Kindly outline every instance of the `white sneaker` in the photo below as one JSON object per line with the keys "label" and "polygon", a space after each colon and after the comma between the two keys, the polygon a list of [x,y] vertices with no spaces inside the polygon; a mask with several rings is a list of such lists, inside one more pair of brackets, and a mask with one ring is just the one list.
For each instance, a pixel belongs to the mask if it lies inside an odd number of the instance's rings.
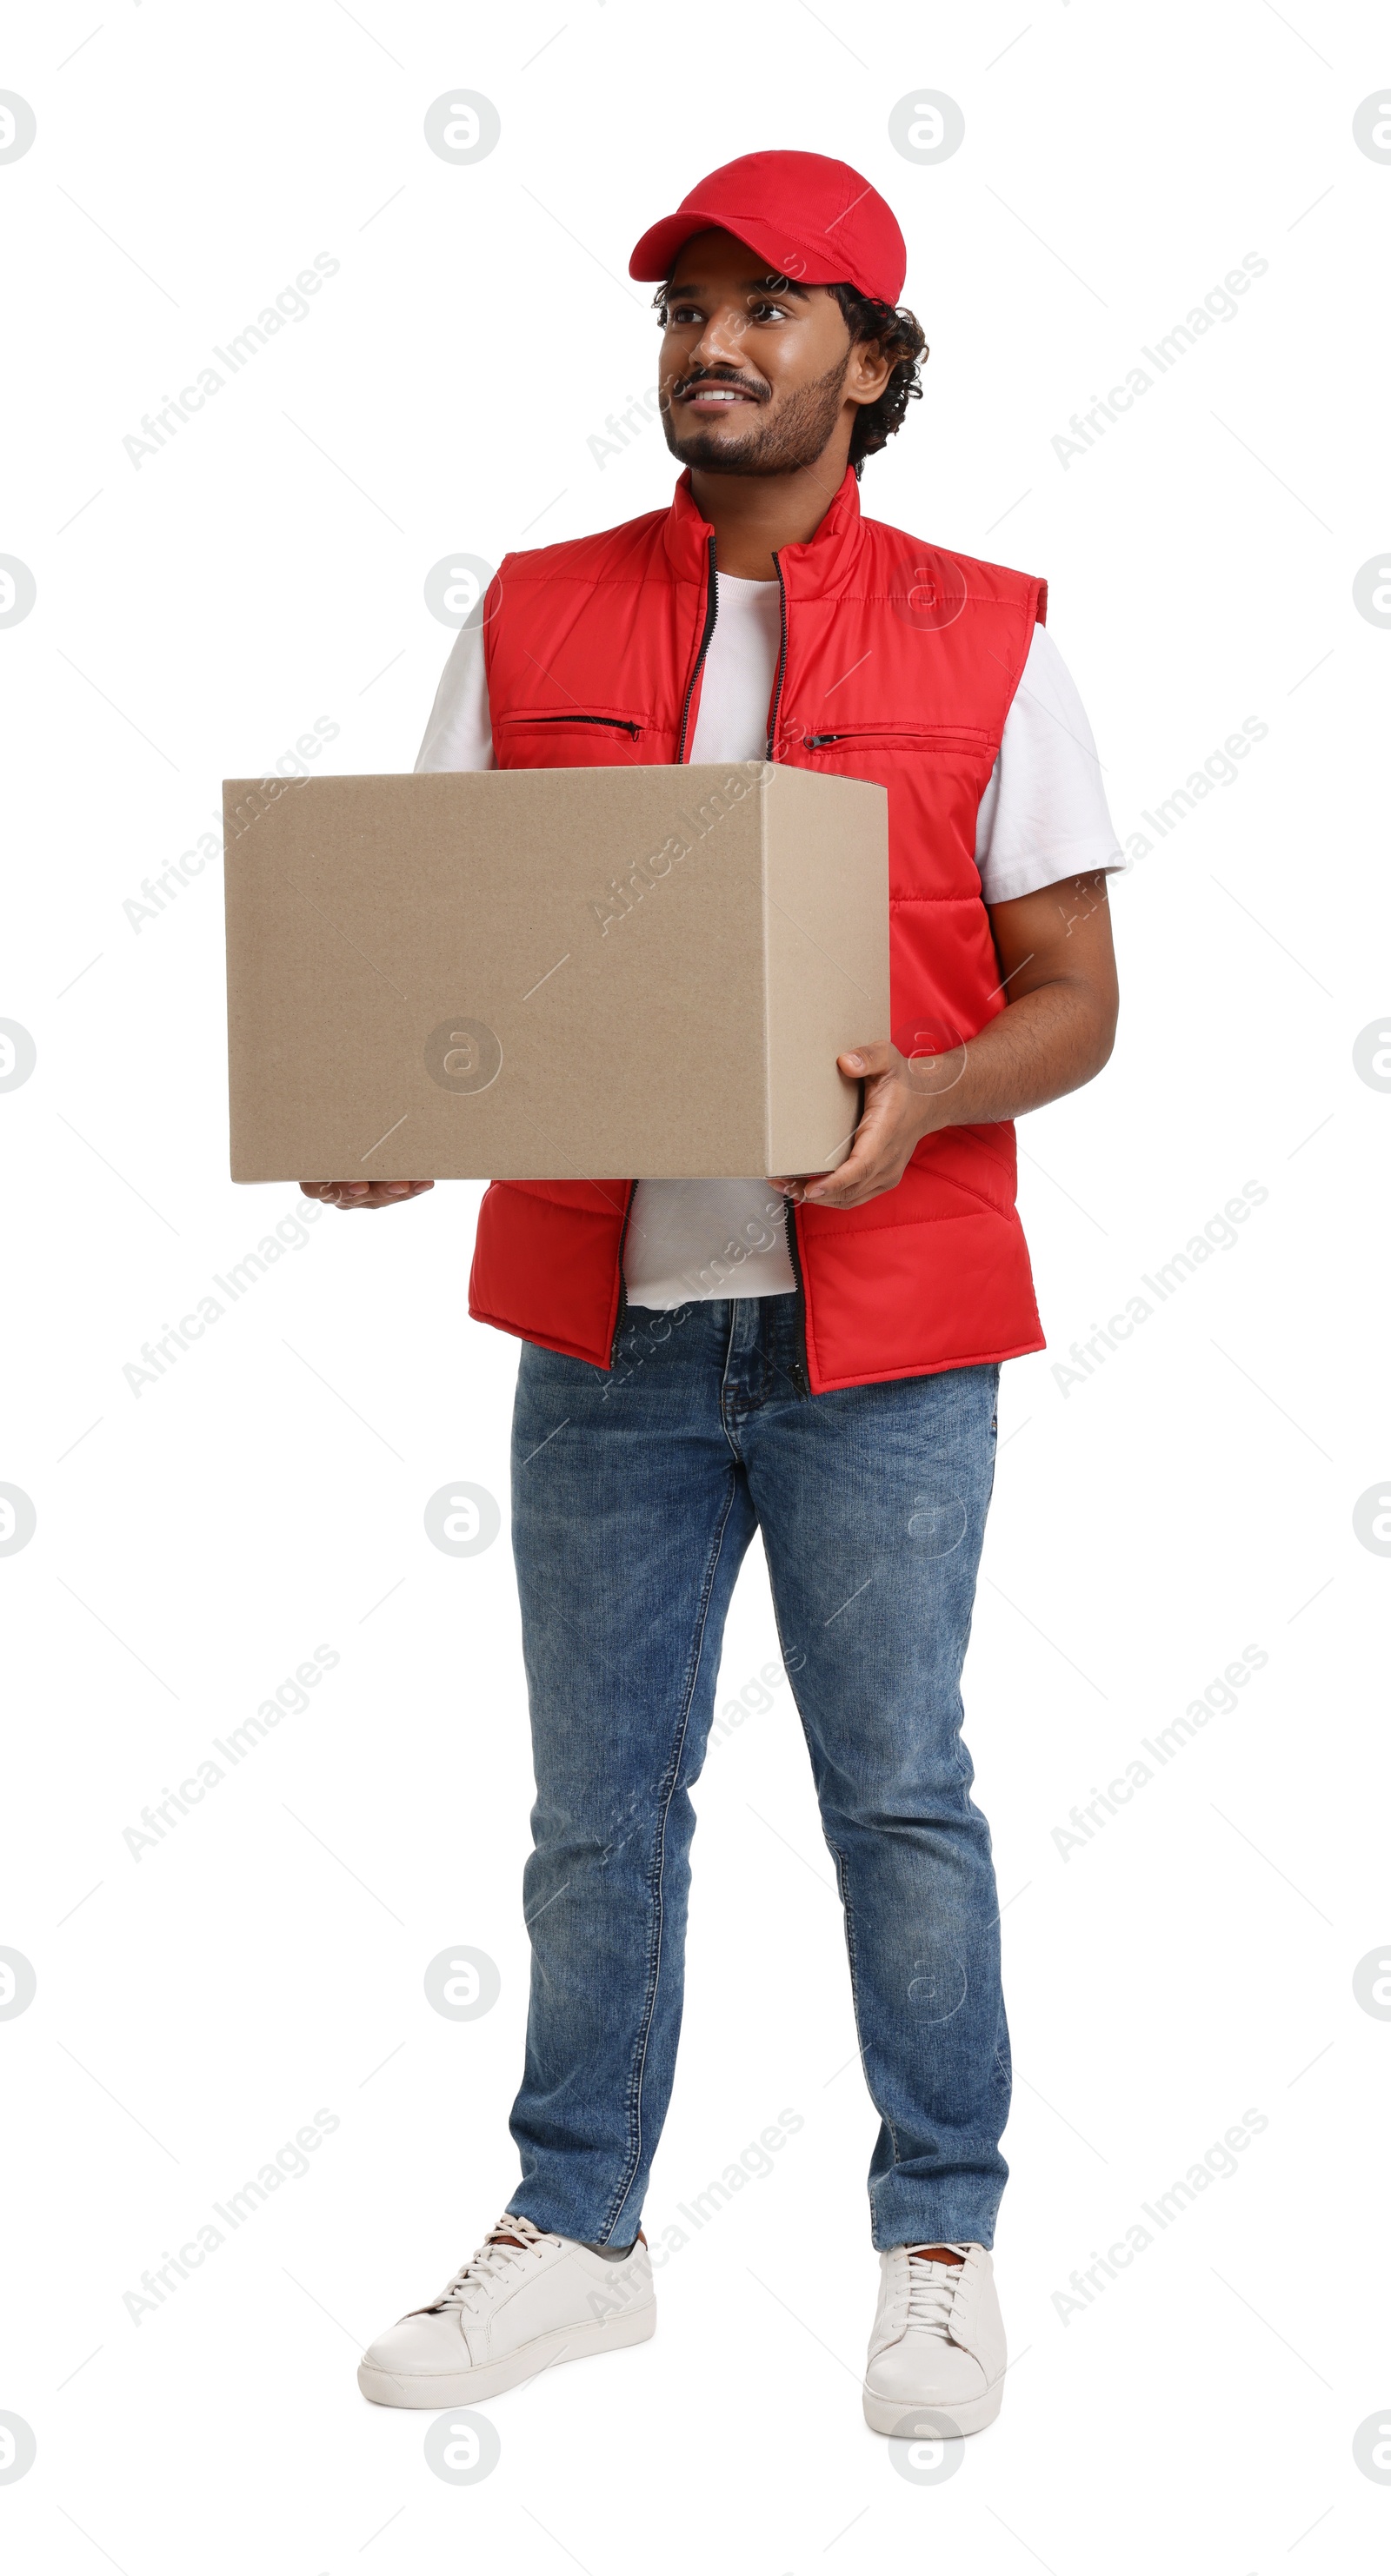
{"label": "white sneaker", "polygon": [[901,2245],[882,2253],[879,2303],[870,2343],[863,2399],[865,2418],[872,2431],[894,2435],[916,2413],[927,2411],[947,2417],[960,2435],[973,2433],[992,2423],[1000,2411],[1007,2355],[990,2253],[976,2244],[955,2244],[950,2249],[965,2259],[958,2265],[928,2260]]}
{"label": "white sneaker", "polygon": [[648,2250],[641,2236],[623,2260],[607,2260],[580,2243],[540,2231],[528,2219],[505,2212],[490,2237],[428,2307],[408,2314],[370,2345],[358,2369],[358,2387],[374,2403],[406,2408],[445,2408],[493,2397],[555,2364],[643,2341],[655,2331],[655,2304]]}

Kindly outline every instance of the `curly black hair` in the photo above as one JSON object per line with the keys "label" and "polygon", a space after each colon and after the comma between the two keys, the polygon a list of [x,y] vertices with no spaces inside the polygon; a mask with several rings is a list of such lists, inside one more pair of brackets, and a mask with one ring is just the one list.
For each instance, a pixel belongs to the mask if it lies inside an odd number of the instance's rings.
{"label": "curly black hair", "polygon": [[[835,283],[829,289],[843,315],[852,343],[867,342],[883,350],[894,362],[884,392],[875,403],[858,407],[852,433],[848,461],[859,479],[865,457],[881,450],[902,424],[909,401],[921,398],[920,368],[930,354],[922,326],[910,309],[867,297],[849,283]],[[665,322],[669,280],[657,288],[652,307]]]}
{"label": "curly black hair", "polygon": [[859,407],[852,432],[848,461],[859,478],[865,457],[881,450],[901,426],[910,400],[921,399],[920,369],[929,354],[924,330],[911,310],[864,296],[852,285],[837,282],[830,289],[842,312],[853,343],[871,342],[894,360],[885,390],[876,403]]}

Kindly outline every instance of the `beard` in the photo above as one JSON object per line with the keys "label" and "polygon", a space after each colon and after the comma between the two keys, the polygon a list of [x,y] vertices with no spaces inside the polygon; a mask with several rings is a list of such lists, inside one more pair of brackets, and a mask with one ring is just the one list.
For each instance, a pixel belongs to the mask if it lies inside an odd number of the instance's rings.
{"label": "beard", "polygon": [[[727,475],[774,476],[798,472],[814,464],[829,442],[839,416],[842,390],[849,363],[849,355],[819,378],[795,391],[776,407],[761,405],[744,432],[732,439],[699,422],[683,428],[679,407],[668,397],[662,405],[662,422],[668,450],[685,466]],[[715,383],[732,379],[711,377]]]}

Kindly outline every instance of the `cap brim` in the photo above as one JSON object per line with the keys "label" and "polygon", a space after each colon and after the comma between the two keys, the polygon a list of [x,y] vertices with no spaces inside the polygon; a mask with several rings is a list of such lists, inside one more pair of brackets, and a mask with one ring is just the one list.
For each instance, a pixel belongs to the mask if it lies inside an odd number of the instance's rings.
{"label": "cap brim", "polygon": [[823,248],[818,258],[797,247],[789,234],[776,242],[759,219],[743,220],[722,209],[687,207],[652,226],[640,239],[631,256],[628,274],[637,281],[662,281],[668,277],[685,243],[704,230],[720,230],[745,243],[776,274],[811,284],[833,284],[845,276],[844,260],[838,266]]}

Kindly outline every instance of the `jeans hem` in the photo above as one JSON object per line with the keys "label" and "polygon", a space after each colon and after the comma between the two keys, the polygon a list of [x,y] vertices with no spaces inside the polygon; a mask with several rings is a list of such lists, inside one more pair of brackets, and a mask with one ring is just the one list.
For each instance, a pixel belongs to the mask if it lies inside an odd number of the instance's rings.
{"label": "jeans hem", "polygon": [[[561,2223],[555,2219],[546,2219],[537,2214],[537,2198],[523,2187],[519,2187],[529,2206],[517,2207],[516,2196],[509,2203],[502,2216],[525,2218],[543,2234],[555,2234],[589,2249],[608,2246],[612,2238],[604,2234],[601,2227],[593,2236],[585,2237],[577,2227]],[[633,2223],[632,2244],[636,2241],[642,2222],[640,2214]]]}
{"label": "jeans hem", "polygon": [[905,2244],[975,2244],[992,2251],[999,2206],[999,2198],[986,2204],[937,2204],[904,2214],[901,2203],[893,2213],[871,2207],[871,2239],[874,2249],[881,2253]]}

